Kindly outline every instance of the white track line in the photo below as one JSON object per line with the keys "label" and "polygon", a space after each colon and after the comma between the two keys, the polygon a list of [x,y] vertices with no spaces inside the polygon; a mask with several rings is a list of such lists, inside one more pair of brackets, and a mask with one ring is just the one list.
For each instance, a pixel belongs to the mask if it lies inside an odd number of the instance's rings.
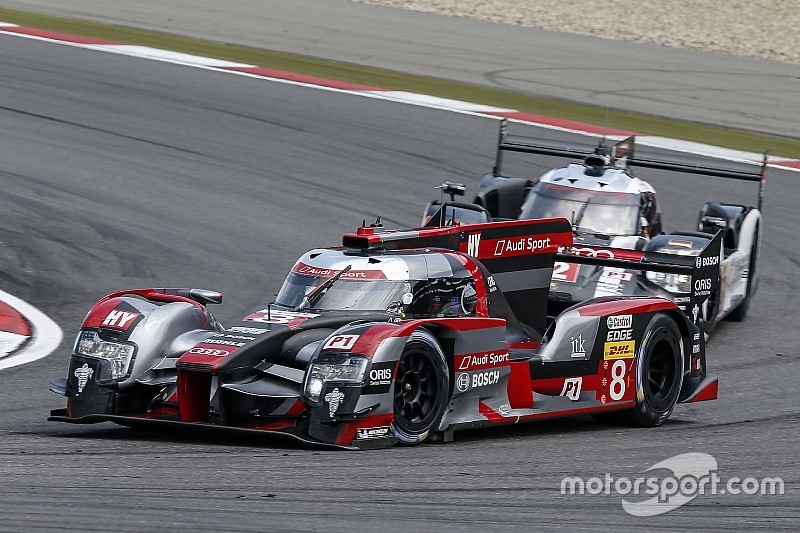
{"label": "white track line", "polygon": [[52,319],[28,303],[12,295],[0,290],[0,299],[18,311],[30,324],[32,330],[30,340],[17,352],[0,359],[0,370],[31,362],[45,357],[57,349],[63,338],[62,330]]}
{"label": "white track line", "polygon": [[[426,95],[396,91],[379,91],[344,89],[309,83],[226,69],[227,65],[245,66],[223,60],[185,54],[149,47],[120,44],[87,44],[70,42],[40,36],[9,32],[3,34],[110,53],[114,53],[230,74],[254,78],[319,90],[355,95],[368,98],[378,99],[500,121],[500,117],[484,114],[500,108],[467,102],[433,97]],[[722,160],[755,165],[761,165],[762,154],[727,149],[710,145],[675,139],[644,135],[636,135],[638,144]],[[596,133],[549,124],[514,118],[508,118],[511,122],[597,138]],[[770,167],[800,173],[800,169],[774,163],[794,161],[786,158],[770,157]],[[0,22],[0,30],[4,23]]]}

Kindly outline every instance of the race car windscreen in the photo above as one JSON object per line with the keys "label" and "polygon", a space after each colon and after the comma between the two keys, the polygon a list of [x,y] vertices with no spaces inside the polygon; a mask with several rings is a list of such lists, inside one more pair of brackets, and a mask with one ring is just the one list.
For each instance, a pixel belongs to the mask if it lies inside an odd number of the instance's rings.
{"label": "race car windscreen", "polygon": [[[406,281],[379,279],[353,279],[341,278],[334,283],[308,308],[316,310],[346,310],[369,311],[384,311],[394,302],[403,302],[405,294],[411,292],[411,284]],[[309,276],[292,272],[288,276],[276,298],[276,304],[293,308],[299,305],[306,294],[329,278],[322,276]]]}
{"label": "race car windscreen", "polygon": [[569,220],[579,229],[610,235],[634,235],[639,233],[639,195],[627,193],[609,193],[561,186],[548,183],[538,183],[530,192],[522,208],[520,219],[563,217]]}

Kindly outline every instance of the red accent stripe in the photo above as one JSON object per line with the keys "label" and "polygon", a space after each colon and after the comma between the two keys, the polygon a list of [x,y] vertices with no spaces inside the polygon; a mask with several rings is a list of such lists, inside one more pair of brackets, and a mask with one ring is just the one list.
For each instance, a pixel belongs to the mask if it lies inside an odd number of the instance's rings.
{"label": "red accent stripe", "polygon": [[28,35],[79,44],[93,44],[104,45],[123,44],[117,42],[69,34],[60,33],[51,31],[25,27],[1,27],[0,31],[8,33],[14,33]]}
{"label": "red accent stripe", "polygon": [[510,365],[510,373],[507,392],[510,404],[513,409],[533,408],[534,406],[532,387],[532,382],[530,376],[530,367],[527,361],[521,362],[512,362]]}
{"label": "red accent stripe", "polygon": [[597,134],[621,135],[628,136],[636,134],[627,130],[623,130],[588,124],[576,121],[551,117],[520,111],[513,111],[511,112],[487,112],[483,114],[505,117],[544,124],[569,129],[583,131],[590,133]]}
{"label": "red accent stripe", "polygon": [[479,402],[479,410],[480,414],[484,416],[492,422],[501,422],[507,419],[495,411],[490,407],[483,402]]}
{"label": "red accent stripe", "polygon": [[671,301],[659,298],[618,298],[613,300],[579,307],[578,310],[581,316],[601,316],[617,314],[630,314],[641,313],[673,309],[677,309],[677,306]]}
{"label": "red accent stripe", "polygon": [[16,309],[3,302],[0,302],[0,331],[27,336],[31,336],[31,329],[28,323]]}
{"label": "red accent stripe", "polygon": [[224,70],[243,72],[266,77],[281,79],[322,86],[345,90],[376,91],[387,91],[387,89],[343,81],[279,70],[260,67],[220,67]]}

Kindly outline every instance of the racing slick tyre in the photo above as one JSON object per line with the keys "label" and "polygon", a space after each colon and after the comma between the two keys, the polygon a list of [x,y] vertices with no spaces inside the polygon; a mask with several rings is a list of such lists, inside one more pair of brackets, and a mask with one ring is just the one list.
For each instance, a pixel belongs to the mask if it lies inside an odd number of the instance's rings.
{"label": "racing slick tyre", "polygon": [[757,276],[756,271],[757,265],[759,225],[757,223],[755,231],[755,236],[751,251],[751,255],[748,269],[748,277],[745,296],[738,306],[734,310],[730,312],[726,318],[731,321],[740,322],[744,320],[747,314],[751,298],[754,293],[757,286]]}
{"label": "racing slick tyre", "polygon": [[666,314],[656,314],[649,323],[638,352],[635,370],[635,407],[624,411],[594,415],[595,419],[601,422],[646,427],[660,426],[670,415],[679,397],[683,379],[683,356],[681,346],[681,334],[674,320]]}
{"label": "racing slick tyre", "polygon": [[405,444],[417,444],[426,440],[442,418],[446,407],[449,388],[449,374],[445,356],[436,338],[426,330],[416,330],[410,337],[404,349],[399,362],[395,380],[393,411],[394,416],[393,429],[398,442]]}

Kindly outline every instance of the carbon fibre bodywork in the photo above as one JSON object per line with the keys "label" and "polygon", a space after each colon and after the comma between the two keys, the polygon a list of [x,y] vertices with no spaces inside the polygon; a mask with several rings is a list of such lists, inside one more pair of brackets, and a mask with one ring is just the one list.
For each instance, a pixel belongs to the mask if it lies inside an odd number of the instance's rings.
{"label": "carbon fibre bodywork", "polygon": [[[653,326],[659,320],[674,324],[674,401],[697,401],[716,398],[716,378],[707,372],[701,330],[669,300],[661,298],[597,298],[580,304],[555,317],[546,316],[549,285],[557,250],[572,245],[571,225],[564,219],[547,219],[490,223],[470,226],[389,231],[368,227],[343,237],[343,247],[312,250],[297,261],[281,294],[289,294],[297,281],[321,281],[322,297],[306,292],[300,305],[271,304],[254,307],[239,323],[225,329],[217,323],[196,291],[153,289],[122,292],[104,298],[89,312],[78,335],[66,379],[55,383],[52,390],[67,397],[67,408],[53,411],[50,420],[77,423],[109,421],[132,426],[182,426],[223,428],[227,431],[260,432],[324,446],[370,448],[420,442],[434,435],[449,441],[458,429],[580,414],[628,411],[640,405],[645,394],[642,374]],[[683,272],[718,285],[719,279],[691,263],[649,264],[638,267]],[[321,304],[339,289],[365,287],[356,300],[336,310]],[[385,309],[357,309],[367,299],[384,302]],[[370,287],[388,291],[387,300],[379,300]],[[416,400],[432,389],[432,398]]]}

